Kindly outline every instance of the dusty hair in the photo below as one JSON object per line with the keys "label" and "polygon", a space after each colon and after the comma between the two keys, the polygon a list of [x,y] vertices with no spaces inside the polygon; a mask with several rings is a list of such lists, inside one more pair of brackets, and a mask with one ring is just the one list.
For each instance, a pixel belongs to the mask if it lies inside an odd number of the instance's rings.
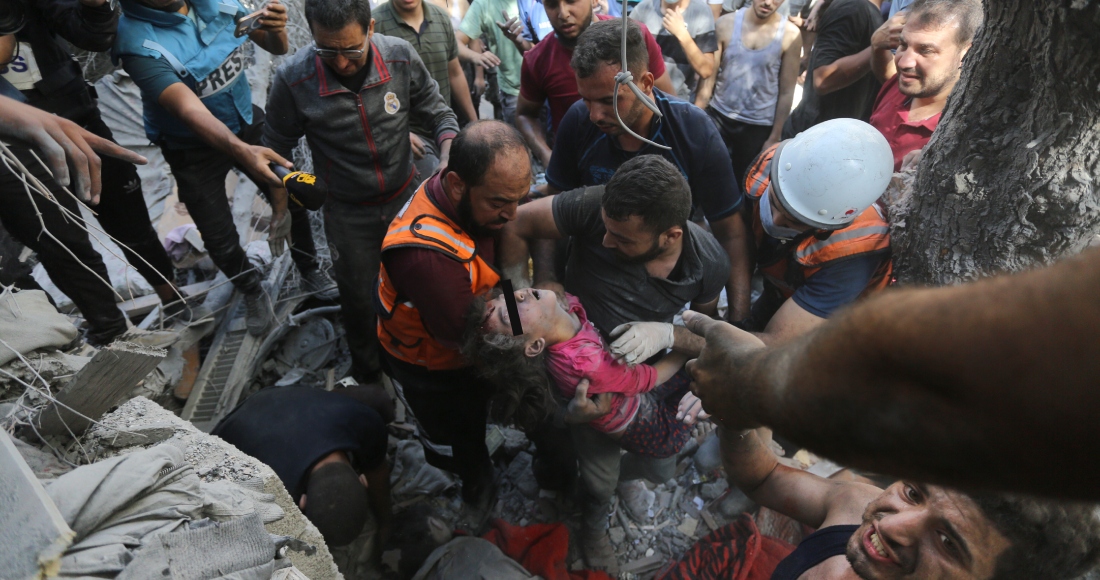
{"label": "dusty hair", "polygon": [[493,421],[504,424],[513,423],[522,430],[530,432],[546,421],[556,411],[558,405],[553,393],[551,381],[545,367],[545,351],[534,357],[529,357],[524,353],[525,341],[521,338],[499,333],[487,333],[482,325],[488,300],[500,294],[495,290],[491,295],[475,297],[468,314],[462,349],[463,356],[477,367],[479,374],[493,385],[493,394],[490,399],[490,417]]}
{"label": "dusty hair", "polygon": [[652,233],[660,234],[675,226],[686,229],[692,210],[692,201],[690,187],[683,175],[672,163],[657,155],[648,154],[634,157],[622,164],[606,185],[600,205],[609,219],[617,221],[627,220],[637,214]]}
{"label": "dusty hair", "polygon": [[956,41],[960,47],[970,45],[983,24],[984,14],[981,0],[918,0],[908,7],[908,22],[912,22],[920,28],[936,28],[948,25],[953,22],[957,23]]}
{"label": "dusty hair", "polygon": [[1100,559],[1100,522],[1095,505],[1052,501],[1008,494],[990,494],[970,495],[981,511],[1011,544],[998,558],[993,580],[1005,580],[1051,578],[1076,578],[1094,567]]}

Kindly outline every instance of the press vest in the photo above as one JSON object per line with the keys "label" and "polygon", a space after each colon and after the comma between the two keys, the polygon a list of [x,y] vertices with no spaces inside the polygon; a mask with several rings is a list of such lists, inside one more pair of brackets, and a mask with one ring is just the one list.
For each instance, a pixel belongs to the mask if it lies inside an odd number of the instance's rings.
{"label": "press vest", "polygon": [[[789,298],[806,280],[824,266],[858,256],[878,254],[883,256],[882,263],[875,272],[861,296],[885,288],[891,280],[893,261],[889,259],[890,247],[889,226],[876,202],[865,210],[846,228],[834,231],[825,239],[818,239],[811,231],[784,243],[772,254],[758,257],[758,269],[764,277],[781,291],[785,298]],[[759,199],[769,189],[771,164],[778,145],[774,145],[756,158],[749,170],[744,184],[747,197],[753,202],[752,229],[757,248],[763,247],[765,233],[760,217]]]}
{"label": "press vest", "polygon": [[[496,270],[478,255],[475,240],[466,233],[437,206],[426,190],[428,181],[425,181],[391,223],[382,244],[382,253],[392,249],[413,247],[437,251],[461,263],[467,269],[472,294],[477,295],[487,292],[499,282],[500,277]],[[433,338],[425,326],[415,305],[399,295],[383,264],[376,282],[374,297],[378,319],[377,332],[381,345],[397,359],[433,370],[458,369],[469,365],[457,351],[446,347]],[[430,279],[418,283],[431,284]]]}
{"label": "press vest", "polygon": [[[160,11],[145,6],[134,0],[121,0],[123,11],[118,27],[118,39],[111,53],[115,64],[128,56],[161,58],[168,62],[190,89],[198,96],[213,115],[235,133],[252,121],[251,91],[245,72],[247,62],[242,47],[249,36],[235,37],[236,17],[245,13],[238,0],[189,0],[188,4],[202,27],[183,14]],[[154,142],[179,140],[192,141],[198,137],[184,123],[157,103],[159,95],[142,94],[146,135]]]}

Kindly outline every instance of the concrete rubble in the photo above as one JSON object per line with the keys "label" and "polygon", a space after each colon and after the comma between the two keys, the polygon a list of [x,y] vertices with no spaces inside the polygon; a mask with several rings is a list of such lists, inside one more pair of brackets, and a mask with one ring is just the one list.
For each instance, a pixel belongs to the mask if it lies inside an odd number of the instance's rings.
{"label": "concrete rubble", "polygon": [[[349,360],[338,310],[299,293],[293,269],[277,262],[266,266],[270,279],[281,283],[280,323],[266,336],[255,339],[248,349],[229,353],[235,373],[202,423],[183,420],[209,386],[218,345],[234,327],[234,293],[229,285],[217,286],[207,294],[207,305],[219,306],[216,320],[192,328],[176,324],[157,331],[134,331],[127,339],[139,342],[132,351],[156,354],[143,366],[144,380],[127,380],[112,389],[115,409],[101,417],[82,399],[76,409],[95,413],[98,420],[73,422],[75,439],[66,432],[34,433],[41,422],[33,419],[87,374],[93,361],[111,351],[56,343],[31,350],[0,367],[0,416],[27,464],[42,481],[52,481],[72,469],[168,443],[184,449],[184,459],[203,484],[231,483],[272,495],[284,517],[266,524],[269,533],[297,538],[318,549],[312,556],[290,550],[287,556],[295,567],[293,578],[411,578],[436,548],[449,542],[461,516],[460,486],[453,476],[426,464],[416,428],[398,401],[395,421],[389,425],[394,527],[389,544],[377,547],[373,521],[351,546],[329,551],[316,529],[307,522],[271,469],[206,432],[235,405],[261,388],[277,384],[330,389],[348,372]],[[678,458],[675,479],[649,486],[654,498],[647,521],[633,521],[614,497],[608,519],[610,536],[624,578],[652,578],[670,562],[676,561],[701,537],[758,508],[725,481],[712,424],[701,424]],[[573,533],[566,566],[573,571],[584,567],[575,538],[580,516],[578,507],[566,494],[540,489],[532,469],[535,447],[522,432],[507,426],[490,425],[486,434],[496,468],[499,490],[491,516],[519,526],[563,521]],[[769,533],[794,540],[801,530],[776,513],[761,509],[756,515],[758,526]],[[201,352],[201,366],[189,397],[177,398],[176,388],[182,379],[183,351]],[[801,450],[783,461],[827,476],[840,469]]]}

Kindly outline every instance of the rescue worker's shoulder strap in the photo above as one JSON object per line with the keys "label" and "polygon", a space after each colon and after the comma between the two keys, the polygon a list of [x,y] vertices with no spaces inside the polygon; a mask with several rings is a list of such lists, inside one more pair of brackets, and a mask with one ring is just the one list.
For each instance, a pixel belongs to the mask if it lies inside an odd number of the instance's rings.
{"label": "rescue worker's shoulder strap", "polygon": [[455,236],[454,230],[449,221],[442,217],[429,214],[421,214],[411,220],[410,224],[392,229],[387,235],[405,238],[404,240],[387,245],[383,251],[409,247],[428,249],[437,251],[461,263],[467,263],[475,259],[477,255],[476,244],[468,238],[464,239]]}

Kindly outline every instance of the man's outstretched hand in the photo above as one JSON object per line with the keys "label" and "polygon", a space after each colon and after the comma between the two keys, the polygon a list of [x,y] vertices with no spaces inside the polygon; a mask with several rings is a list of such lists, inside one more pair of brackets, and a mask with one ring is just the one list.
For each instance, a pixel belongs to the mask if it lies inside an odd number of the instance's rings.
{"label": "man's outstretched hand", "polygon": [[[98,203],[101,189],[100,171],[101,163],[97,153],[114,157],[136,164],[146,164],[145,158],[91,133],[72,122],[6,97],[0,97],[0,134],[24,141],[37,149],[58,183],[64,186],[71,186],[81,198],[94,204]],[[70,163],[76,175],[70,176]]]}
{"label": "man's outstretched hand", "polygon": [[753,334],[743,331],[729,324],[692,311],[686,311],[683,316],[686,327],[694,333],[706,339],[706,344],[698,358],[687,363],[686,367],[692,378],[691,390],[702,400],[703,407],[726,428],[736,430],[752,428],[762,425],[760,420],[749,413],[749,400],[753,390],[764,387],[748,379],[748,363],[764,350],[765,344]]}
{"label": "man's outstretched hand", "polygon": [[577,385],[574,397],[567,406],[563,420],[568,423],[581,424],[590,422],[607,414],[611,409],[612,393],[600,393],[590,399],[587,392],[590,384],[588,379],[582,379]]}

